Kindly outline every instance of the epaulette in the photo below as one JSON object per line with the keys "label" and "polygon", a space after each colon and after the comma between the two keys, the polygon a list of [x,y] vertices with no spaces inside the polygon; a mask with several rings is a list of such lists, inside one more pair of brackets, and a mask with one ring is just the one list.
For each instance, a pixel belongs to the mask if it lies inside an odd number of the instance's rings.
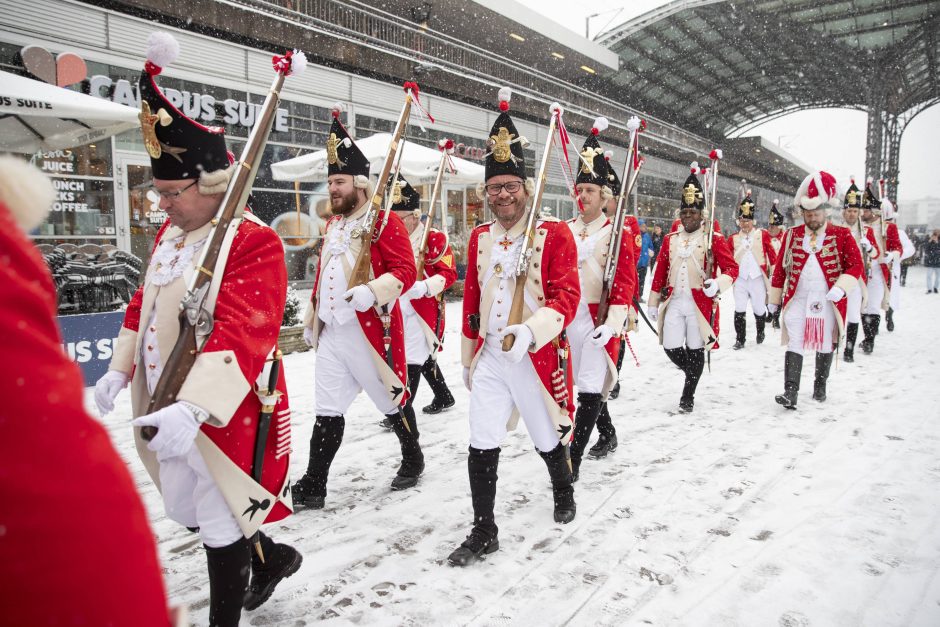
{"label": "epaulette", "polygon": [[539,215],[539,219],[538,217],[539,222],[560,222],[562,221],[558,218],[554,216],[547,216]]}

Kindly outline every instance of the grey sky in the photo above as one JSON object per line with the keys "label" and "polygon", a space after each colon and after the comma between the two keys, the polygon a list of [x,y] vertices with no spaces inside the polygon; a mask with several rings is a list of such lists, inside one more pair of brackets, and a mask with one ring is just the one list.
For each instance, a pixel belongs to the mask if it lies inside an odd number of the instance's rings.
{"label": "grey sky", "polygon": [[[841,109],[826,109],[797,112],[766,123],[753,130],[747,135],[761,135],[773,142],[779,142],[786,150],[806,163],[831,172],[843,186],[848,185],[849,175],[855,175],[860,182],[863,175],[865,152],[866,113]],[[939,195],[934,184],[937,177],[934,153],[940,141],[940,106],[935,106],[920,114],[910,123],[902,139],[900,155],[900,201]],[[516,0],[522,4],[584,36],[586,17],[601,14],[590,18],[590,32],[593,37],[599,30],[621,23],[666,3],[662,0],[597,0],[587,5],[580,5],[569,0]]]}

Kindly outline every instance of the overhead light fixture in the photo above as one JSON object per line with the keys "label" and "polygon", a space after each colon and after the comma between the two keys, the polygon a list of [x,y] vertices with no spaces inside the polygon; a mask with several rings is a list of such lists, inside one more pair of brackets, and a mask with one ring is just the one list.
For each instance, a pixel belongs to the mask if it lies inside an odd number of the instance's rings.
{"label": "overhead light fixture", "polygon": [[592,68],[585,65],[583,65],[579,67],[586,72],[592,74],[596,74],[595,70]]}
{"label": "overhead light fixture", "polygon": [[509,33],[509,36],[514,39],[520,42],[524,42],[525,38],[515,33]]}
{"label": "overhead light fixture", "polygon": [[559,59],[564,59],[565,57],[564,55],[556,52],[551,52],[551,55],[556,58]]}

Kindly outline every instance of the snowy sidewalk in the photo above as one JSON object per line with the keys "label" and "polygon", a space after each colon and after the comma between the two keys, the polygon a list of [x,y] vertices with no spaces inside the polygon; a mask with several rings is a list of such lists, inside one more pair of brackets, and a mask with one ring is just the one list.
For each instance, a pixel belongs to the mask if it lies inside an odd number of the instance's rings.
{"label": "snowy sidewalk", "polygon": [[[346,437],[332,468],[326,509],[301,512],[268,528],[274,539],[295,545],[306,558],[300,572],[283,582],[267,604],[241,618],[244,625],[358,624],[363,625],[782,625],[939,625],[940,613],[940,295],[924,295],[924,269],[911,268],[893,334],[882,328],[872,357],[856,351],[856,363],[834,365],[825,405],[811,401],[813,360],[806,359],[798,412],[784,410],[772,398],[783,389],[783,354],[778,333],[768,327],[766,343],[757,347],[750,312],[746,349],[733,352],[733,298],[729,291],[721,301],[721,349],[712,356],[712,372],[703,376],[691,416],[676,413],[683,380],[644,325],[631,339],[642,366],[636,367],[627,353],[621,377],[622,396],[609,404],[621,446],[605,460],[584,460],[576,490],[578,515],[571,525],[554,524],[549,476],[522,427],[505,441],[500,462],[496,512],[501,548],[485,560],[463,570],[448,566],[445,558],[469,530],[472,517],[466,468],[468,394],[462,385],[459,358],[460,303],[448,304],[448,329],[441,364],[458,406],[434,417],[419,413],[432,396],[423,382],[416,403],[428,469],[416,489],[392,493],[388,487],[399,462],[397,439],[377,425],[381,417],[362,394],[347,415]],[[207,622],[208,587],[204,554],[197,537],[164,517],[160,499],[136,456],[129,426],[130,404],[126,391],[105,423],[122,455],[128,460],[153,521],[172,602],[189,604],[195,624]],[[285,357],[294,428],[293,478],[305,471],[312,424],[315,355],[309,352]]]}

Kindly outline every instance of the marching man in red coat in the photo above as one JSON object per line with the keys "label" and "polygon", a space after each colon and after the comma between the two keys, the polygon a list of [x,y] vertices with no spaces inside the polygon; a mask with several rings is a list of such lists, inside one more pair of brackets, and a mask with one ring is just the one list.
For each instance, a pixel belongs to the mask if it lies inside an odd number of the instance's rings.
{"label": "marching man in red coat", "polygon": [[[279,373],[276,396],[262,398],[256,390],[267,390],[269,366],[265,362],[275,352],[286,296],[287,281],[283,247],[277,234],[247,211],[229,228],[220,257],[225,259],[224,270],[213,275],[206,302],[213,320],[205,331],[197,331],[197,345],[203,346],[174,403],[149,415],[145,412],[178,336],[180,303],[197,266],[233,171],[221,128],[207,128],[182,114],[157,87],[155,78],[179,51],[172,36],[156,32],[149,40],[148,60],[140,80],[142,130],[154,177],[153,188],[169,218],[158,233],[145,279],[127,308],[109,370],[96,384],[95,400],[102,415],[112,410],[115,395],[130,382],[137,449],[148,471],[161,492],[168,518],[197,530],[206,548],[210,587],[209,621],[213,625],[237,625],[242,607],[253,609],[269,598],[277,582],[299,569],[302,557],[295,549],[260,535],[264,561],[250,548],[249,540],[263,523],[281,520],[292,512],[289,490],[290,414],[283,369]],[[266,445],[260,485],[252,479],[254,450],[262,404],[276,403]],[[143,426],[157,427],[158,433],[149,443],[140,438]]]}
{"label": "marching man in red coat", "polygon": [[[408,368],[409,405],[413,404],[422,373],[434,393],[433,402],[422,409],[423,413],[435,414],[454,406],[455,401],[437,364],[436,357],[442,346],[444,331],[444,308],[443,292],[456,281],[457,275],[453,253],[446,233],[433,228],[429,230],[423,275],[399,299],[404,321],[405,345]],[[424,229],[422,225],[420,206],[420,194],[400,175],[393,188],[392,209],[401,219],[410,236],[411,247],[416,259],[420,254]]]}
{"label": "marching man in red coat", "polygon": [[[861,252],[864,268],[868,268],[880,255],[875,235],[871,227],[864,225],[860,218],[860,212],[862,205],[862,193],[857,187],[853,178],[844,198],[842,215],[845,228],[849,229]],[[846,338],[843,356],[844,361],[848,363],[854,362],[854,349],[857,338],[859,325],[862,320],[861,313],[863,304],[867,299],[867,272],[863,272],[857,287],[849,291],[847,295],[846,330],[845,334]]]}
{"label": "marching man in red coat", "polygon": [[333,216],[327,223],[317,276],[305,317],[304,339],[317,353],[315,377],[316,420],[311,437],[307,473],[293,485],[294,504],[314,509],[324,508],[329,468],[341,444],[345,428],[345,414],[359,392],[364,390],[380,412],[388,418],[400,442],[402,462],[391,485],[393,491],[414,487],[424,469],[424,457],[419,444],[419,431],[413,409],[408,401],[404,329],[398,297],[415,283],[416,267],[407,229],[395,212],[378,215],[371,241],[371,281],[349,288],[349,278],[362,248],[362,227],[373,196],[369,162],[339,120],[342,105],[336,105],[327,145],[329,191]]}
{"label": "marching man in red coat", "polygon": [[[771,243],[776,258],[781,248],[785,232],[784,226],[785,222],[784,216],[779,210],[779,200],[774,198],[770,211],[768,231],[771,238]],[[774,329],[780,329],[779,314],[779,309],[772,313],[768,310],[768,315],[772,323]]]}
{"label": "marching man in red coat", "polygon": [[734,326],[736,334],[735,350],[743,349],[746,339],[746,314],[748,302],[750,302],[756,323],[756,343],[761,344],[765,338],[766,304],[769,287],[769,276],[776,258],[770,234],[766,230],[754,227],[755,212],[750,190],[747,190],[745,197],[739,205],[738,212],[738,222],[740,230],[730,236],[729,242],[739,269],[739,273],[733,288],[735,307]]}
{"label": "marching man in red coat", "polygon": [[711,246],[714,262],[710,276],[706,274],[706,230],[703,226],[704,191],[696,175],[697,165],[693,164],[692,170],[683,187],[679,215],[682,227],[664,237],[651,287],[648,314],[651,320],[658,321],[660,342],[670,360],[685,373],[685,380],[679,407],[679,412],[688,413],[694,409],[694,395],[705,365],[705,350],[712,350],[718,347],[719,319],[717,296],[731,287],[738,274],[738,267],[720,231],[716,228],[712,238]]}
{"label": "marching man in red coat", "polygon": [[[566,452],[572,436],[574,408],[571,371],[562,330],[573,321],[580,297],[577,267],[577,252],[569,227],[553,217],[535,221],[534,241],[525,276],[522,324],[507,325],[517,279],[514,270],[526,243],[527,206],[533,185],[527,177],[523,151],[524,142],[508,113],[510,90],[500,89],[500,113],[491,130],[485,169],[485,199],[496,220],[476,228],[469,237],[462,323],[462,357],[465,384],[470,391],[470,440],[468,466],[474,519],[470,536],[448,557],[451,564],[463,566],[499,548],[494,512],[500,444],[521,414],[535,446],[547,465],[553,488],[555,522],[570,523],[576,512],[571,474]],[[505,352],[501,345],[506,335],[514,335],[513,347]]]}
{"label": "marching man in red coat", "polygon": [[608,120],[598,117],[581,151],[576,186],[583,210],[579,216],[567,222],[576,243],[581,296],[575,317],[566,332],[571,345],[571,358],[575,384],[578,390],[574,435],[570,451],[573,479],[577,481],[583,454],[607,396],[617,380],[617,360],[621,350],[621,335],[627,321],[628,311],[636,289],[636,268],[633,255],[634,237],[623,232],[606,321],[601,324],[597,324],[597,313],[602,291],[603,276],[614,224],[602,211],[612,197],[607,161],[596,135],[608,127]]}
{"label": "marching man in red coat", "polygon": [[882,310],[887,311],[890,306],[890,290],[896,288],[892,284],[892,264],[900,259],[903,252],[903,246],[896,224],[885,222],[882,213],[882,204],[872,190],[872,179],[869,178],[862,198],[862,219],[866,226],[870,227],[875,236],[877,249],[882,253],[871,264],[868,270],[867,284],[868,296],[867,302],[862,309],[862,327],[865,337],[861,344],[862,351],[867,355],[873,352],[875,338],[879,332]]}
{"label": "marching man in red coat", "polygon": [[820,402],[826,401],[826,385],[833,357],[833,349],[837,347],[844,330],[847,302],[846,295],[856,288],[863,271],[861,254],[850,231],[846,228],[828,223],[826,214],[830,207],[838,202],[835,179],[828,172],[820,171],[806,177],[795,195],[794,205],[801,209],[804,224],[788,230],[782,249],[774,268],[770,301],[772,308],[781,307],[783,322],[782,342],[788,347],[785,357],[785,392],[775,397],[778,403],[789,409],[796,409],[804,351],[816,351],[816,356],[813,398]]}

